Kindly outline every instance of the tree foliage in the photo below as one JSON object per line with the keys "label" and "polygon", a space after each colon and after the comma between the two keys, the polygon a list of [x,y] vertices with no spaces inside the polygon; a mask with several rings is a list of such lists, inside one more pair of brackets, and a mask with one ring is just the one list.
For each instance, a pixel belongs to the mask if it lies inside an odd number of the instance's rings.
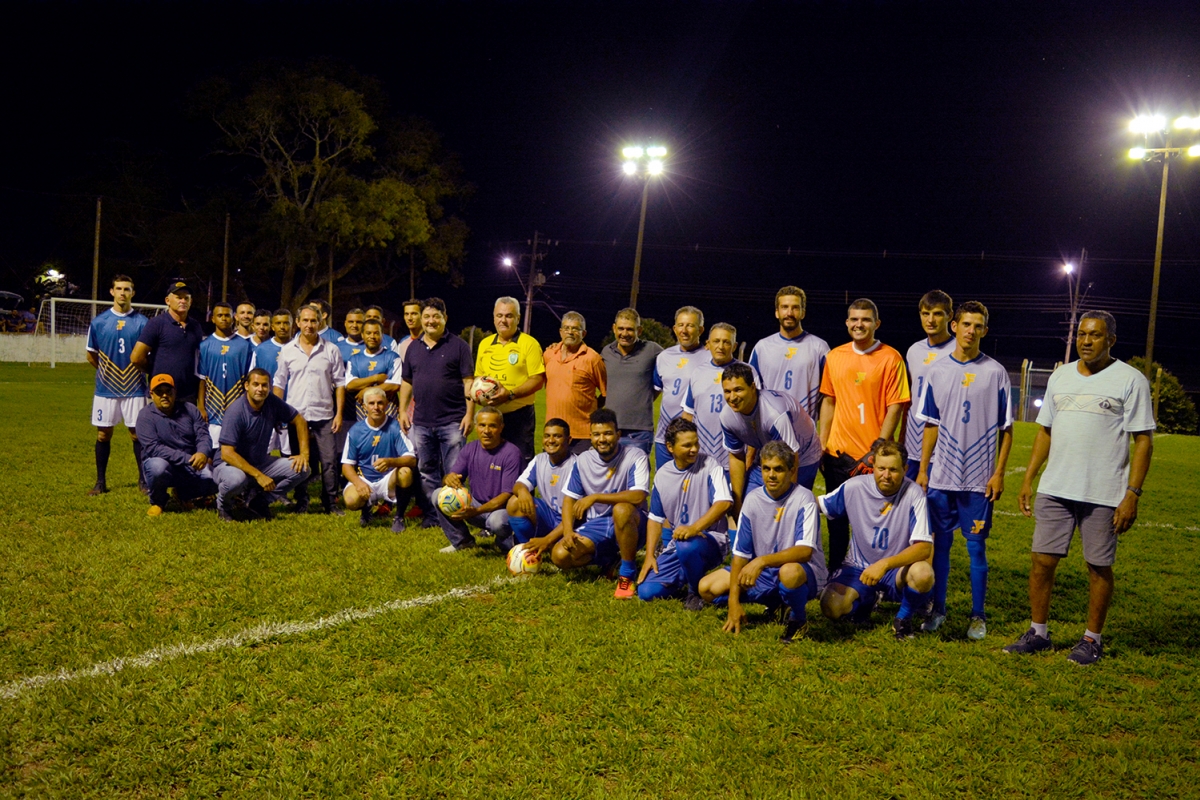
{"label": "tree foliage", "polygon": [[[1198,431],[1198,416],[1195,404],[1184,391],[1177,377],[1164,369],[1159,385],[1158,432],[1195,435]],[[1144,357],[1133,357],[1127,363],[1144,374],[1145,361]],[[1151,392],[1154,387],[1154,377],[1161,366],[1157,361],[1152,363]]]}

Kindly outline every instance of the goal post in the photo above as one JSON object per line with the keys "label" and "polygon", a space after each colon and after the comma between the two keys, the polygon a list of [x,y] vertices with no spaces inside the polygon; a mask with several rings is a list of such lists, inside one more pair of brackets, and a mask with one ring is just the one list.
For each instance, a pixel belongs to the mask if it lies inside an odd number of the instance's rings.
{"label": "goal post", "polygon": [[[39,311],[34,335],[48,335],[50,340],[50,351],[49,366],[54,369],[58,356],[58,346],[64,337],[86,337],[93,318],[111,307],[111,303],[88,299],[51,297],[42,301]],[[167,305],[159,304],[132,303],[132,307],[148,317],[156,316],[167,309]]]}

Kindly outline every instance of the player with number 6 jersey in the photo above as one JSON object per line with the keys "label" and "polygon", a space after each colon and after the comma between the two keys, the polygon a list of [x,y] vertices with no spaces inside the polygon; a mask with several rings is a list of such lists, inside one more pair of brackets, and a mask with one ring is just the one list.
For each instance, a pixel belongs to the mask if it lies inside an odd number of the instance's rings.
{"label": "player with number 6 jersey", "polygon": [[749,361],[761,377],[763,387],[792,396],[799,401],[811,418],[817,419],[820,405],[820,384],[826,358],[830,348],[826,341],[803,329],[802,324],[806,311],[806,295],[803,289],[795,286],[785,286],[778,291],[775,300],[775,316],[779,323],[779,331],[759,341],[753,349]]}

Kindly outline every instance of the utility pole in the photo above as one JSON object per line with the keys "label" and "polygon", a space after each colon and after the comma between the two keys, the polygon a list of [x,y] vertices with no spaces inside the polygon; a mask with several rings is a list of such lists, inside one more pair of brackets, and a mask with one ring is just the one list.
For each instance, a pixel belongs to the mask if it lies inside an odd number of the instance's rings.
{"label": "utility pole", "polygon": [[531,328],[531,322],[533,306],[533,296],[536,285],[540,285],[537,279],[541,277],[541,282],[545,282],[538,269],[538,260],[544,257],[544,253],[538,254],[539,234],[536,229],[532,241],[530,261],[531,266],[529,280],[526,286],[526,293],[525,314],[523,324],[523,332],[529,335]]}
{"label": "utility pole", "polygon": [[94,318],[98,312],[97,307],[99,279],[99,256],[101,225],[101,198],[97,196],[96,205],[93,260],[92,303],[91,313]]}
{"label": "utility pole", "polygon": [[228,302],[227,295],[227,291],[229,260],[230,217],[228,211],[225,216],[224,242],[223,259],[223,271],[221,301]]}

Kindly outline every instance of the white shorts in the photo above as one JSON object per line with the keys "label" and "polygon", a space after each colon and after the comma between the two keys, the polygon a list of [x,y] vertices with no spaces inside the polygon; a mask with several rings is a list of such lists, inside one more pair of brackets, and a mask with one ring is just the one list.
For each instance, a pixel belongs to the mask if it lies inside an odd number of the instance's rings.
{"label": "white shorts", "polygon": [[117,398],[110,398],[94,396],[91,421],[94,426],[100,428],[111,428],[123,422],[128,429],[135,430],[137,418],[140,410],[146,406],[148,401],[145,397]]}
{"label": "white shorts", "polygon": [[221,431],[221,425],[209,423],[208,425],[208,429],[210,436],[210,440],[214,448],[220,448],[219,442]]}
{"label": "white shorts", "polygon": [[388,486],[396,470],[394,468],[377,481],[373,482],[368,481],[364,478],[371,490],[370,497],[368,501],[368,505],[374,505],[385,501],[394,503],[396,498],[393,486]]}

